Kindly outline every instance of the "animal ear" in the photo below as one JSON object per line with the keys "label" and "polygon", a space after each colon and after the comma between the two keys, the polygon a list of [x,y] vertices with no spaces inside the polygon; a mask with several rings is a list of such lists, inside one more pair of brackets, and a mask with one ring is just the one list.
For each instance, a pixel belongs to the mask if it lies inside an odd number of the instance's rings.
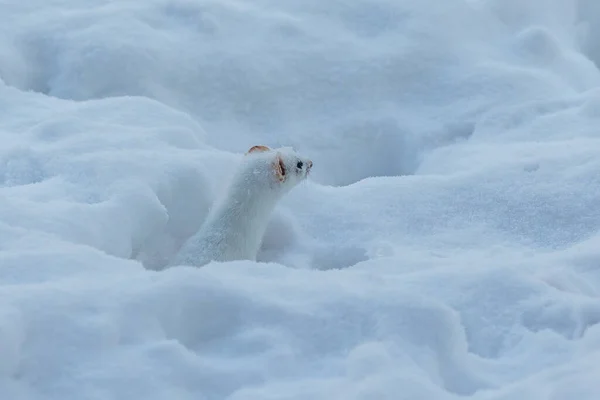
{"label": "animal ear", "polygon": [[263,145],[255,145],[248,150],[246,154],[248,154],[256,152],[264,152],[272,150],[268,147]]}
{"label": "animal ear", "polygon": [[286,178],[286,170],[285,165],[283,160],[279,154],[278,153],[272,164],[273,170],[276,177],[279,181],[280,182],[284,182]]}

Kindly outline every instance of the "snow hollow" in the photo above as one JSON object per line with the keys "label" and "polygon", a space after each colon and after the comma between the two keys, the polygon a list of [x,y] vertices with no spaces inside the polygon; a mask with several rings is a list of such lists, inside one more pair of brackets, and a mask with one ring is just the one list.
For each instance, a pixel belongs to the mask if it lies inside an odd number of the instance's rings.
{"label": "snow hollow", "polygon": [[[478,400],[598,400],[600,385],[600,8],[596,0],[31,0],[0,1],[0,400],[164,399],[295,400],[471,399]],[[311,179],[288,194],[272,217],[259,261],[163,268],[183,241],[197,230],[236,162],[250,145],[293,146],[315,162]]]}

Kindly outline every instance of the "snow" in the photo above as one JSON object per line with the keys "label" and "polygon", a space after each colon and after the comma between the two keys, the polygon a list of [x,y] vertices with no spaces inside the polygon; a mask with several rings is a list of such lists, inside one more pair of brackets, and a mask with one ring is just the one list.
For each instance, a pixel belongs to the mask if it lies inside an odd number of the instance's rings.
{"label": "snow", "polygon": [[[596,0],[370,0],[258,0],[32,1],[2,2],[0,43],[0,399],[358,399],[596,399],[600,389],[600,159],[600,9]],[[293,146],[315,162],[310,179],[286,195],[273,215],[257,262],[243,261],[163,268],[185,240],[197,230],[243,152],[255,145]]]}

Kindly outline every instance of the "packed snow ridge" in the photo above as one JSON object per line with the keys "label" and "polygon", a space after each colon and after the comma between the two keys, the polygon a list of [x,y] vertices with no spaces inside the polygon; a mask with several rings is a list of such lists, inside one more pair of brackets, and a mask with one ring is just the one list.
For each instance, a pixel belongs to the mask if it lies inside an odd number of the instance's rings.
{"label": "packed snow ridge", "polygon": [[[33,0],[1,3],[0,18],[0,400],[151,399],[328,399],[597,400],[600,386],[600,4],[595,0],[278,0],[233,1],[229,0]],[[311,176],[282,199],[270,221],[257,262],[240,261],[165,268],[183,242],[197,231],[245,151],[253,145],[291,146],[314,161]]]}

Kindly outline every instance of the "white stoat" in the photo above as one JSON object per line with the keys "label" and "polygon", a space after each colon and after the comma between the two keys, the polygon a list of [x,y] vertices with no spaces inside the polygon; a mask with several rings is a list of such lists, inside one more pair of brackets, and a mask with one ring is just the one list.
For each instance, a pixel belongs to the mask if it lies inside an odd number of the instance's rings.
{"label": "white stoat", "polygon": [[271,214],[280,198],[307,177],[312,167],[312,161],[299,155],[291,148],[270,149],[266,146],[253,146],[246,154],[234,175],[222,199],[215,204],[197,233],[187,240],[173,259],[170,265],[185,265],[202,266],[212,261],[255,260],[261,244]]}

